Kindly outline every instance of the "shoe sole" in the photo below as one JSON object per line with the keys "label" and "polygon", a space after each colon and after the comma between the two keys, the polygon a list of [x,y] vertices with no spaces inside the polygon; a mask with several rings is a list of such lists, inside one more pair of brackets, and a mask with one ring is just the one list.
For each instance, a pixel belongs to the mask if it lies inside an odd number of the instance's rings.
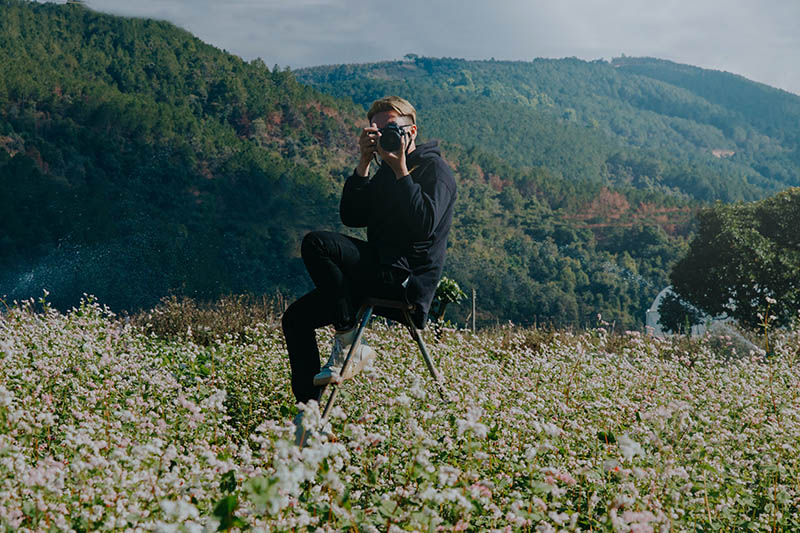
{"label": "shoe sole", "polygon": [[330,383],[338,384],[341,380],[336,376],[331,375],[326,377],[318,378],[315,376],[312,383],[316,386],[322,386],[332,384]]}

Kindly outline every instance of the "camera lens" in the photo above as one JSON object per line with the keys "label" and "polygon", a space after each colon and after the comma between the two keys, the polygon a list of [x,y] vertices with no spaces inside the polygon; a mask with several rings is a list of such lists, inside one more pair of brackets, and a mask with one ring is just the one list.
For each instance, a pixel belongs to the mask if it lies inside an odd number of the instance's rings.
{"label": "camera lens", "polygon": [[382,149],[388,152],[395,152],[402,148],[402,137],[404,134],[401,127],[394,124],[390,124],[381,129],[380,145]]}

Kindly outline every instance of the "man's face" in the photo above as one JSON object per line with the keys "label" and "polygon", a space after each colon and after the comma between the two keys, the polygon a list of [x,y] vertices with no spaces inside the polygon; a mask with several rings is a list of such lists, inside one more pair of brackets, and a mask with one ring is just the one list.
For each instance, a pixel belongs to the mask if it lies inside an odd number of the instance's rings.
{"label": "man's face", "polygon": [[372,118],[372,123],[376,125],[379,129],[387,126],[388,124],[393,123],[399,126],[406,126],[403,130],[411,135],[412,140],[416,137],[417,129],[416,125],[412,124],[411,116],[403,116],[393,110],[376,113]]}

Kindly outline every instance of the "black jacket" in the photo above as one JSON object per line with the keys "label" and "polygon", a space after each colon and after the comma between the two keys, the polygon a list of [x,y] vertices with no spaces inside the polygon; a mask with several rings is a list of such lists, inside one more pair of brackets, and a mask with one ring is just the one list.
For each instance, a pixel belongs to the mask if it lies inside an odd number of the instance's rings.
{"label": "black jacket", "polygon": [[362,178],[355,173],[346,180],[340,204],[340,216],[344,225],[351,227],[367,227],[367,240],[376,250],[381,264],[405,270],[411,274],[406,293],[408,301],[416,305],[423,317],[427,314],[443,269],[448,235],[451,225],[454,204],[457,196],[455,180],[451,169],[443,159],[436,140],[419,145],[406,157],[410,175],[397,180],[390,166],[383,162],[373,178]]}

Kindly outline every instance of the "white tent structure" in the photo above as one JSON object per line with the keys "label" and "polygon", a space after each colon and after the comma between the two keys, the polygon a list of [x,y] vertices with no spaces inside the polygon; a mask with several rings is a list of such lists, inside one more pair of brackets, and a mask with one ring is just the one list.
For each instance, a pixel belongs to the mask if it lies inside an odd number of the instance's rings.
{"label": "white tent structure", "polygon": [[[691,326],[691,337],[704,336],[707,332],[713,336],[723,336],[736,342],[738,352],[744,354],[751,353],[765,353],[762,349],[743,337],[733,326],[734,320],[726,316],[712,318],[705,315],[706,319],[703,324]],[[671,334],[664,331],[658,321],[660,317],[658,310],[662,300],[666,295],[674,292],[669,285],[659,293],[646,313],[646,333],[658,337],[666,337]]]}

